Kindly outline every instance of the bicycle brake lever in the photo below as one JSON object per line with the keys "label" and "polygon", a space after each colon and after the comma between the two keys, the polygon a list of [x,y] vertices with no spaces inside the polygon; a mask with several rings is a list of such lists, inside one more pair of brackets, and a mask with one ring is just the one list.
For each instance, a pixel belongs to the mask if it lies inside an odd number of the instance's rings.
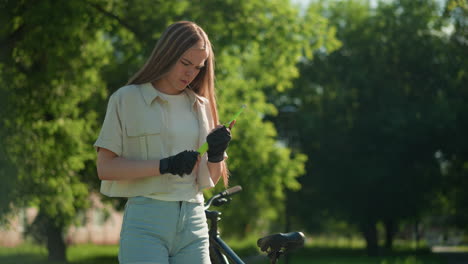
{"label": "bicycle brake lever", "polygon": [[232,199],[229,197],[222,197],[224,198],[220,198],[213,200],[212,205],[215,206],[220,206],[230,202]]}

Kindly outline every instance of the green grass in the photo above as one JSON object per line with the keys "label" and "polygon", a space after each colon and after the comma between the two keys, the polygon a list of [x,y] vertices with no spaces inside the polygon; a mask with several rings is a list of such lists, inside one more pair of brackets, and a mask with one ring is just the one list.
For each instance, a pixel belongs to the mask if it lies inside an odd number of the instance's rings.
{"label": "green grass", "polygon": [[[376,257],[368,257],[363,249],[349,249],[327,248],[313,248],[307,247],[289,255],[289,264],[307,264],[311,263],[316,264],[448,264],[445,257],[426,251],[400,251]],[[270,262],[265,257],[265,259],[249,263],[262,264],[267,264]],[[284,263],[285,262],[280,260],[278,264]]]}
{"label": "green grass", "polygon": [[[378,257],[367,257],[364,250],[360,248],[319,247],[307,245],[307,247],[294,253],[290,256],[290,264],[307,264],[311,263],[318,264],[449,264],[445,260],[442,255],[432,253],[426,250],[416,250],[398,251],[394,253]],[[117,258],[118,246],[80,245],[78,246],[69,246],[67,253],[68,261],[72,264],[106,264],[117,263]],[[25,245],[15,248],[0,248],[0,263],[5,264],[53,264],[47,261],[47,252],[45,248],[34,245]],[[233,241],[229,242],[240,256],[253,256],[258,254],[254,241]],[[248,263],[257,264],[268,264],[269,262],[265,256],[258,258],[250,258]],[[278,264],[283,263],[283,261],[279,261]]]}
{"label": "green grass", "polygon": [[[378,257],[367,257],[365,250],[365,242],[359,237],[353,237],[347,238],[337,237],[331,238],[328,236],[313,236],[313,239],[306,239],[306,247],[291,254],[289,260],[289,264],[304,264],[308,263],[319,264],[449,264],[444,256],[431,253],[424,244],[420,244],[420,247],[416,247],[413,242],[401,241],[395,241],[395,251],[387,254],[383,253]],[[270,263],[263,252],[262,254],[256,246],[257,239],[252,237],[244,240],[231,240],[227,242],[232,248],[242,256],[249,256],[261,254],[264,255],[263,259],[247,262],[254,264],[266,264]],[[285,262],[280,260],[278,264]]]}
{"label": "green grass", "polygon": [[[69,263],[76,264],[113,264],[118,262],[117,260],[118,246],[86,245],[80,245],[78,246],[70,246],[67,251],[67,256]],[[43,247],[35,245],[27,244],[16,248],[0,248],[0,263],[5,264],[60,264],[47,261],[47,250]]]}
{"label": "green grass", "polygon": [[427,251],[401,251],[377,257],[368,257],[363,249],[343,249],[311,248],[310,247],[291,256],[291,262],[297,264],[306,263],[323,264],[327,263],[328,264],[445,264],[446,262],[439,256]]}

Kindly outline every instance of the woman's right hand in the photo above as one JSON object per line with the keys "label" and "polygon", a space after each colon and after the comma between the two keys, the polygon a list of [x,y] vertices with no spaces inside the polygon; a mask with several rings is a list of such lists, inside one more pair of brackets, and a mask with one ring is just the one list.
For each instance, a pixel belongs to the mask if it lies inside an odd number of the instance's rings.
{"label": "woman's right hand", "polygon": [[199,158],[199,153],[193,150],[189,151],[185,150],[173,156],[168,157],[160,160],[159,169],[161,174],[169,173],[171,174],[178,175],[182,177],[186,174],[191,174]]}

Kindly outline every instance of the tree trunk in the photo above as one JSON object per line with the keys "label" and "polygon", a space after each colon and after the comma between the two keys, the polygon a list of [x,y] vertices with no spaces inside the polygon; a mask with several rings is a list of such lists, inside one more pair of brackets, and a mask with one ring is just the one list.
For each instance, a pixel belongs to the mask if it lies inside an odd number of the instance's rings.
{"label": "tree trunk", "polygon": [[378,241],[377,232],[376,221],[374,220],[370,220],[370,221],[363,223],[361,227],[362,232],[366,241],[366,246],[367,254],[370,256],[377,256],[378,254]]}
{"label": "tree trunk", "polygon": [[52,221],[48,221],[46,225],[47,246],[48,252],[48,257],[49,261],[55,261],[66,262],[66,245],[62,233],[63,227],[57,227]]}
{"label": "tree trunk", "polygon": [[415,241],[415,247],[417,248],[419,247],[419,243],[420,241],[421,235],[419,227],[419,220],[416,220],[416,221],[413,226],[414,237]]}
{"label": "tree trunk", "polygon": [[385,249],[390,250],[392,251],[394,238],[397,231],[396,224],[394,219],[388,219],[384,221],[385,231]]}

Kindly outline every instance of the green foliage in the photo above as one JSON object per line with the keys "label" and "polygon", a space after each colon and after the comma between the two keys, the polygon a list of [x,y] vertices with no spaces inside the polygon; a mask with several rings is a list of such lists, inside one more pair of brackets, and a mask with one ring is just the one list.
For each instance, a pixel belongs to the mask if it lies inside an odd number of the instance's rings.
{"label": "green foliage", "polygon": [[[305,264],[309,263],[328,264],[332,263],[337,264],[418,264],[422,263],[427,264],[439,264],[448,263],[446,259],[450,257],[463,261],[461,253],[446,254],[446,257],[428,252],[409,251],[409,252],[402,251],[390,256],[372,257],[365,256],[363,250],[336,249],[313,247],[307,247],[291,253],[289,263],[296,264]],[[68,253],[69,263],[92,264],[97,264],[116,263],[118,246],[89,245],[76,245],[70,247]],[[31,245],[25,245],[19,248],[0,248],[0,262],[6,264],[29,263],[39,264],[52,263],[47,261],[45,248]],[[229,241],[228,243],[233,245],[236,252],[248,263],[266,264],[270,263],[267,259],[265,252],[261,254],[265,257],[252,259],[249,258],[259,253],[255,251],[256,245],[256,241],[250,240],[246,242]],[[284,257],[280,257],[280,263],[284,261]],[[53,262],[58,264],[61,262]]]}
{"label": "green foliage", "polygon": [[[273,125],[263,120],[265,115],[274,115],[278,112],[273,105],[267,103],[266,94],[278,94],[291,86],[291,81],[298,73],[296,64],[301,57],[318,47],[311,47],[309,38],[322,39],[326,34],[326,28],[314,28],[304,18],[299,16],[299,12],[283,1],[262,2],[258,1],[242,1],[234,3],[224,2],[223,10],[232,10],[227,17],[221,17],[215,12],[197,17],[197,8],[190,13],[198,23],[207,30],[213,40],[217,57],[217,86],[221,121],[227,120],[245,103],[248,107],[240,117],[233,130],[234,139],[230,145],[228,162],[231,173],[231,185],[242,185],[245,191],[234,198],[232,204],[222,209],[223,215],[222,227],[230,227],[222,230],[224,235],[244,236],[248,233],[266,231],[271,220],[282,220],[284,211],[285,189],[296,190],[300,188],[296,178],[303,174],[306,157],[302,154],[293,154],[289,149],[277,144],[277,134]],[[201,11],[212,5],[214,1],[205,1],[206,7],[199,5]],[[206,193],[210,195],[221,188]]]}
{"label": "green foliage", "polygon": [[[333,36],[327,33],[325,27],[316,27],[308,22],[316,20],[323,24],[324,20],[317,14],[312,18],[299,16],[299,11],[292,7],[288,1],[201,1],[195,5],[189,5],[187,1],[165,2],[149,7],[113,0],[111,4],[105,5],[99,1],[91,3],[99,17],[109,20],[110,27],[107,33],[112,36],[114,51],[118,55],[112,63],[104,69],[105,78],[111,92],[123,85],[128,77],[140,67],[149,54],[156,39],[167,25],[177,20],[185,19],[194,21],[205,29],[214,45],[217,67],[217,83],[218,103],[221,121],[225,122],[236,112],[242,104],[247,104],[248,108],[240,117],[234,129],[234,138],[229,150],[229,166],[231,173],[231,185],[239,184],[243,186],[245,191],[235,199],[232,205],[223,209],[224,216],[223,223],[231,228],[225,230],[226,235],[233,234],[241,236],[249,231],[258,230],[260,217],[267,222],[279,218],[284,209],[284,193],[286,189],[298,190],[300,186],[296,180],[304,171],[305,156],[301,154],[292,154],[290,150],[277,144],[277,135],[273,125],[263,120],[265,115],[275,114],[277,110],[273,105],[266,102],[265,92],[272,89],[277,93],[291,87],[293,78],[298,76],[297,63],[301,56],[310,54],[319,47],[311,46],[311,38],[317,41],[323,39],[326,35],[333,41]],[[220,183],[217,189],[207,192],[207,196],[223,188]]]}
{"label": "green foliage", "polygon": [[100,69],[108,63],[112,48],[109,40],[104,37],[103,32],[97,27],[98,21],[89,14],[86,6],[76,1],[57,3],[53,1],[32,2],[28,1],[1,1],[2,19],[8,23],[2,23],[1,34],[2,53],[0,63],[0,87],[9,100],[2,101],[2,109],[0,134],[2,139],[2,162],[7,163],[0,171],[2,179],[14,179],[15,184],[2,207],[2,212],[8,211],[8,206],[37,206],[46,223],[52,223],[61,229],[72,223],[77,212],[88,206],[88,186],[80,178],[79,172],[83,170],[86,162],[95,158],[94,151],[90,146],[94,139],[97,128],[96,98],[103,98],[106,94],[105,86],[100,76]]}
{"label": "green foliage", "polygon": [[468,81],[468,69],[467,48],[468,32],[466,20],[468,16],[468,3],[464,1],[451,0],[447,2],[444,15],[453,21],[453,30],[450,36],[450,44],[447,48],[451,55],[445,80],[449,83],[449,92],[444,94],[444,98],[447,102],[445,107],[452,110],[450,118],[451,124],[450,129],[447,134],[450,135],[449,145],[444,152],[440,153],[439,157],[444,169],[444,186],[443,190],[439,195],[440,199],[437,201],[442,214],[448,216],[448,223],[453,224],[468,231],[468,211],[466,207],[468,203],[468,196],[465,190],[468,188],[468,154],[467,150],[468,143],[466,135],[468,120],[468,106],[465,99],[468,98],[468,89],[466,85]]}
{"label": "green foliage", "polygon": [[[242,70],[239,57],[222,54],[218,60],[218,67],[232,73],[221,80],[218,80],[220,114],[221,120],[228,120],[244,102],[248,107],[238,119],[233,131],[233,140],[230,146],[228,163],[231,174],[231,185],[243,185],[244,192],[234,198],[232,205],[222,209],[224,216],[222,226],[230,226],[222,233],[242,235],[246,232],[259,231],[259,218],[266,222],[279,218],[279,214],[283,211],[284,189],[300,189],[296,178],[303,173],[303,166],[306,156],[299,154],[295,157],[291,157],[291,151],[276,144],[276,132],[272,124],[262,121],[263,114],[277,111],[273,106],[265,103],[266,99],[258,83],[254,81],[244,80],[236,73]],[[216,191],[222,190],[218,187]]]}
{"label": "green foliage", "polygon": [[272,104],[267,103],[267,96],[275,96],[292,87],[292,79],[298,77],[297,63],[302,57],[312,58],[313,52],[320,48],[332,49],[338,45],[332,28],[328,27],[327,20],[314,11],[303,17],[288,1],[201,1],[196,4],[186,1],[151,1],[88,0],[63,2],[47,1],[1,1],[0,25],[1,53],[0,62],[1,120],[0,173],[6,184],[2,186],[1,213],[6,212],[10,204],[17,206],[33,205],[39,207],[43,215],[62,229],[74,221],[76,213],[88,206],[88,191],[98,187],[94,164],[95,154],[91,146],[97,135],[105,109],[107,95],[125,84],[127,80],[144,62],[164,28],[174,21],[185,19],[197,22],[208,32],[214,44],[217,60],[217,85],[221,121],[226,120],[244,104],[249,106],[239,119],[234,131],[234,139],[229,150],[229,166],[232,174],[231,185],[241,184],[246,191],[224,212],[227,217],[224,221],[230,228],[228,233],[242,236],[248,231],[264,229],[259,219],[267,223],[280,217],[284,210],[285,190],[300,190],[297,178],[304,173],[305,156],[278,144],[276,131],[272,123],[264,120],[265,115],[275,115],[278,109]]}
{"label": "green foliage", "polygon": [[[344,46],[333,52],[320,50],[312,60],[302,63],[301,74],[287,100],[275,102],[277,106],[294,105],[299,110],[290,122],[298,132],[298,143],[302,151],[308,155],[307,176],[301,179],[303,189],[296,199],[305,206],[297,205],[296,210],[302,213],[300,219],[312,229],[318,214],[324,217],[338,217],[357,224],[389,220],[416,219],[432,209],[431,204],[437,193],[441,191],[444,180],[440,170],[441,163],[434,157],[437,152],[456,154],[466,153],[466,136],[460,137],[456,135],[466,134],[466,115],[460,102],[466,100],[466,85],[461,85],[460,79],[466,84],[466,42],[460,43],[459,33],[447,34],[444,28],[452,23],[441,15],[440,8],[432,1],[403,1],[381,2],[375,10],[365,3],[356,1],[336,1],[312,5],[311,10],[321,11],[337,29],[337,36]],[[460,187],[450,184],[446,191],[451,192]],[[315,215],[307,214],[311,207],[319,209]]]}
{"label": "green foliage", "polygon": [[[4,215],[12,204],[16,206],[35,205],[59,226],[66,226],[74,220],[77,212],[88,206],[88,191],[99,187],[94,165],[95,154],[91,146],[97,135],[105,109],[107,95],[125,84],[127,80],[144,62],[165,27],[176,20],[194,20],[207,31],[214,45],[216,55],[218,100],[221,121],[226,121],[244,104],[249,105],[234,127],[228,162],[231,173],[231,186],[241,184],[245,191],[234,198],[232,204],[223,209],[222,233],[241,237],[248,233],[266,231],[271,223],[282,224],[287,190],[298,191],[292,212],[299,223],[313,227],[321,217],[344,218],[356,223],[364,219],[412,219],[424,213],[435,195],[446,212],[450,210],[460,225],[466,224],[466,213],[467,112],[466,5],[464,1],[449,0],[442,15],[434,1],[406,1],[381,2],[375,11],[361,1],[316,1],[303,15],[287,0],[200,1],[195,4],[189,1],[156,1],[87,0],[83,1],[0,1],[0,159],[0,215]],[[278,142],[279,136],[300,138],[290,149]],[[297,115],[282,111],[289,105],[296,105]],[[447,165],[446,174],[439,174],[439,164]],[[222,190],[221,183],[215,190],[207,191],[207,195]],[[306,161],[308,176],[297,180],[304,172]],[[325,209],[311,215],[311,208]],[[433,155],[438,151],[443,154],[436,160]],[[275,127],[271,119],[282,133],[278,135]]]}

